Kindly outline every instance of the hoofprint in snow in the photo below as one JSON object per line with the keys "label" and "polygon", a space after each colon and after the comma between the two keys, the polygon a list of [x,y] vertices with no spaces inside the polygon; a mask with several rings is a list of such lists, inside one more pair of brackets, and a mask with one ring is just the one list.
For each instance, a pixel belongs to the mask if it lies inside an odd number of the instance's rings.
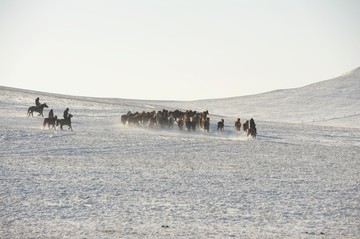
{"label": "hoofprint in snow", "polygon": [[[258,132],[257,140],[250,140],[242,133],[237,133],[233,125],[237,117],[244,119],[251,116],[248,108],[245,115],[224,114],[231,108],[241,112],[240,102],[228,101],[225,112],[213,102],[211,106],[216,115],[210,110],[211,128],[209,133],[198,131],[190,133],[186,131],[124,126],[120,122],[120,116],[128,111],[175,109],[205,110],[204,102],[176,102],[89,98],[58,95],[0,87],[0,193],[0,238],[227,238],[359,238],[360,192],[359,166],[360,144],[360,129],[342,125],[330,127],[306,123],[290,123],[283,118],[281,122],[255,116]],[[73,115],[73,131],[48,130],[42,127],[43,117],[26,117],[27,110],[37,96],[49,105],[44,114],[52,108],[60,118],[64,109],[68,107]],[[216,124],[221,118],[225,118],[225,132],[216,131]],[[291,109],[299,115],[313,114],[302,108]],[[263,107],[264,115],[268,116],[277,109]],[[255,97],[251,100],[259,113],[261,107]],[[359,125],[359,117],[354,115],[352,123]],[[287,108],[286,102],[279,102],[279,108]]]}

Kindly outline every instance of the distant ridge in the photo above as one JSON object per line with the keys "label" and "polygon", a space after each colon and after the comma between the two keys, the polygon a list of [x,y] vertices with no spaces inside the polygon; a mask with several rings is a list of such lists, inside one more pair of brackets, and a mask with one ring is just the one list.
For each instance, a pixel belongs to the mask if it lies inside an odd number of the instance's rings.
{"label": "distant ridge", "polygon": [[333,79],[326,80],[308,85],[303,87],[291,89],[278,90],[255,95],[213,100],[197,101],[198,104],[203,107],[207,106],[209,111],[216,114],[225,115],[236,117],[253,117],[259,120],[301,123],[309,123],[353,127],[359,127],[360,119],[360,67]]}
{"label": "distant ridge", "polygon": [[[360,128],[360,67],[335,78],[315,83],[303,87],[291,89],[283,89],[255,95],[218,99],[213,99],[193,101],[168,101],[146,100],[123,99],[117,98],[103,98],[76,96],[57,94],[0,86],[0,103],[5,106],[12,105],[19,107],[19,104],[25,104],[23,107],[33,103],[35,98],[39,95],[54,103],[60,102],[53,106],[61,109],[70,100],[80,102],[86,102],[103,107],[103,104],[107,104],[116,105],[120,112],[149,110],[176,109],[186,110],[188,109],[201,111],[208,110],[210,114],[217,117],[224,116],[235,119],[239,117],[243,119],[248,119],[252,117],[258,121],[267,121],[312,124]],[[11,97],[4,98],[6,94]]]}

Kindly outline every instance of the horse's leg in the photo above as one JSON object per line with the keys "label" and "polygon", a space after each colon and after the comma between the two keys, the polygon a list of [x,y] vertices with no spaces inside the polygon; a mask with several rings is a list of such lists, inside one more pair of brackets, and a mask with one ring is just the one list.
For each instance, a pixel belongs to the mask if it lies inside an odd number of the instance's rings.
{"label": "horse's leg", "polygon": [[28,114],[29,117],[31,113],[32,114],[33,114],[33,110],[32,107],[29,107],[28,110],[27,114]]}

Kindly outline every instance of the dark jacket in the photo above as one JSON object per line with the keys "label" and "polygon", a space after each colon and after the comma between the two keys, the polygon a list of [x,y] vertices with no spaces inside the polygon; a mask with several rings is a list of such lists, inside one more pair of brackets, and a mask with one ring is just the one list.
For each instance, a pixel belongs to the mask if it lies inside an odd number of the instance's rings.
{"label": "dark jacket", "polygon": [[68,119],[68,116],[69,112],[68,114],[69,110],[68,108],[64,111],[63,115],[64,119]]}

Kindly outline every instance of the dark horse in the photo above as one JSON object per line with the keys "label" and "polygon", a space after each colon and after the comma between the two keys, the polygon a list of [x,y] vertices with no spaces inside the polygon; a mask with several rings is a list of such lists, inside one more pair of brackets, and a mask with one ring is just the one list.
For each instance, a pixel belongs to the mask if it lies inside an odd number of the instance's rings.
{"label": "dark horse", "polygon": [[210,126],[210,119],[208,116],[204,122],[203,121],[204,131],[209,132]]}
{"label": "dark horse", "polygon": [[28,108],[28,116],[30,116],[30,113],[33,117],[33,112],[37,112],[40,114],[37,116],[41,116],[40,115],[44,117],[43,113],[43,109],[46,108],[48,108],[47,104],[45,103],[43,104],[42,104],[39,106],[32,106]]}
{"label": "dark horse", "polygon": [[245,134],[247,134],[249,127],[249,122],[247,119],[246,121],[243,125],[243,129]]}
{"label": "dark horse", "polygon": [[237,131],[240,131],[241,129],[241,122],[239,117],[235,123],[235,127]]}
{"label": "dark horse", "polygon": [[217,126],[217,130],[224,131],[224,119],[220,119],[222,120],[218,122]]}
{"label": "dark horse", "polygon": [[58,126],[60,123],[60,129],[63,130],[63,125],[65,125],[69,126],[69,130],[70,128],[72,132],[73,130],[71,124],[71,118],[74,116],[71,114],[70,113],[67,119],[59,119],[55,122],[57,122],[56,125]]}
{"label": "dark horse", "polygon": [[49,130],[51,125],[53,129],[56,129],[55,125],[57,120],[57,116],[50,118],[45,118],[43,124],[44,129],[47,123],[48,125],[48,129],[49,127]]}
{"label": "dark horse", "polygon": [[256,133],[256,128],[252,127],[248,129],[247,130],[247,136],[251,136],[253,140],[254,139],[256,138],[257,131]]}
{"label": "dark horse", "polygon": [[250,126],[247,132],[247,136],[251,136],[254,140],[256,138],[257,130],[256,131],[256,126],[255,122],[253,118],[251,118],[250,121]]}

